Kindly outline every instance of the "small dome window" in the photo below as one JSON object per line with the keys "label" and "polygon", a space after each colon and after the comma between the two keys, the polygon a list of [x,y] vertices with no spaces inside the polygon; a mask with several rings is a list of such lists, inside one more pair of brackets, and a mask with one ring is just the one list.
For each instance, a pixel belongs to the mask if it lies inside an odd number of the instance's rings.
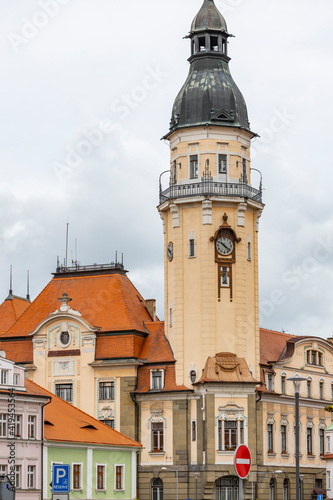
{"label": "small dome window", "polygon": [[206,50],[206,38],[204,37],[200,37],[198,38],[199,44],[199,52],[205,52]]}
{"label": "small dome window", "polygon": [[211,36],[210,39],[210,50],[216,52],[220,51],[219,50],[218,41],[218,37],[214,36]]}

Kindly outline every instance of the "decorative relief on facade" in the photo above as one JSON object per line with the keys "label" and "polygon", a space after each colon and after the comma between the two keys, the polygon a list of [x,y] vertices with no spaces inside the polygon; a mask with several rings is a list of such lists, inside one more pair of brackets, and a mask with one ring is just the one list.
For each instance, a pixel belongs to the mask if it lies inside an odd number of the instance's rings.
{"label": "decorative relief on facade", "polygon": [[45,348],[46,340],[44,339],[33,339],[33,349],[37,348],[41,348],[45,350]]}
{"label": "decorative relief on facade", "polygon": [[99,419],[104,420],[116,420],[116,377],[99,377],[96,382],[97,386],[97,414]]}
{"label": "decorative relief on facade", "polygon": [[85,345],[91,345],[95,346],[95,335],[90,335],[88,336],[82,336],[82,348]]}
{"label": "decorative relief on facade", "polygon": [[51,339],[53,344],[55,348],[57,344],[57,334],[60,332],[61,328],[59,324],[48,330],[48,347],[50,350],[51,346]]}
{"label": "decorative relief on facade", "polygon": [[245,215],[247,207],[247,204],[245,203],[239,203],[237,206],[237,225],[240,226],[244,227],[245,225]]}
{"label": "decorative relief on facade", "polygon": [[276,426],[276,422],[274,416],[274,414],[270,413],[267,414],[266,425],[268,424],[272,424],[274,427],[275,430]]}
{"label": "decorative relief on facade", "polygon": [[286,426],[289,430],[289,424],[288,420],[287,415],[282,414],[281,417],[280,425],[282,426]]}
{"label": "decorative relief on facade", "polygon": [[202,202],[203,220],[203,225],[212,224],[212,202],[209,200],[205,200]]}
{"label": "decorative relief on facade", "polygon": [[68,324],[68,329],[71,335],[73,344],[74,346],[78,340],[78,344],[80,347],[81,336],[81,332],[79,327],[75,325],[71,324]]}

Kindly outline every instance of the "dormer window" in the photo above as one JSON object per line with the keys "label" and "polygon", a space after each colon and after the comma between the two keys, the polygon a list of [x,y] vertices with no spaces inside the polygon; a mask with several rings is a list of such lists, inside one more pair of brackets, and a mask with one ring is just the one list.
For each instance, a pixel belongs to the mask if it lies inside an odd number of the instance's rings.
{"label": "dormer window", "polygon": [[200,37],[198,38],[199,44],[199,52],[205,52],[206,50],[206,38],[204,37]]}
{"label": "dormer window", "polygon": [[62,331],[60,335],[60,342],[64,348],[65,347],[68,346],[70,342],[70,335],[68,331]]}
{"label": "dormer window", "polygon": [[7,385],[8,381],[8,371],[6,370],[1,370],[1,384],[3,385]]}
{"label": "dormer window", "polygon": [[151,382],[150,387],[151,385],[151,390],[163,390],[164,386],[164,370],[151,370]]}
{"label": "dormer window", "polygon": [[267,376],[267,387],[268,391],[272,392],[273,390],[273,375],[272,373],[268,373]]}
{"label": "dormer window", "polygon": [[210,50],[216,52],[218,52],[219,49],[218,44],[218,37],[212,36],[210,38]]}
{"label": "dormer window", "polygon": [[308,350],[306,354],[307,364],[315,365],[319,366],[323,366],[323,353],[319,351],[312,349],[313,350]]}

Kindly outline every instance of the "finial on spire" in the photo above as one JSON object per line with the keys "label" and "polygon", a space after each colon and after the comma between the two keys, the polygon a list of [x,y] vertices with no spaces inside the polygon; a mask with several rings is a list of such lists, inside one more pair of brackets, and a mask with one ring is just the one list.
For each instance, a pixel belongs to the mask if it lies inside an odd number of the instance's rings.
{"label": "finial on spire", "polygon": [[30,300],[30,281],[29,270],[27,270],[27,291],[26,298],[29,302]]}
{"label": "finial on spire", "polygon": [[12,265],[10,265],[10,283],[9,292],[9,296],[12,296],[13,294],[12,278]]}

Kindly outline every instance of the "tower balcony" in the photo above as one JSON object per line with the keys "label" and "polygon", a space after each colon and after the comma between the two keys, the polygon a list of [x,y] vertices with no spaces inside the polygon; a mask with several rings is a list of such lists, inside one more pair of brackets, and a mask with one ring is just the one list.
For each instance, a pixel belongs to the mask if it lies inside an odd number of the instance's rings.
{"label": "tower balcony", "polygon": [[160,205],[167,201],[172,199],[193,197],[194,196],[211,196],[234,197],[238,197],[245,198],[262,203],[262,188],[258,189],[254,188],[246,183],[242,182],[235,183],[217,182],[205,179],[199,182],[196,182],[184,184],[179,184],[175,183],[171,185],[163,191],[160,184],[160,195],[159,197]]}

